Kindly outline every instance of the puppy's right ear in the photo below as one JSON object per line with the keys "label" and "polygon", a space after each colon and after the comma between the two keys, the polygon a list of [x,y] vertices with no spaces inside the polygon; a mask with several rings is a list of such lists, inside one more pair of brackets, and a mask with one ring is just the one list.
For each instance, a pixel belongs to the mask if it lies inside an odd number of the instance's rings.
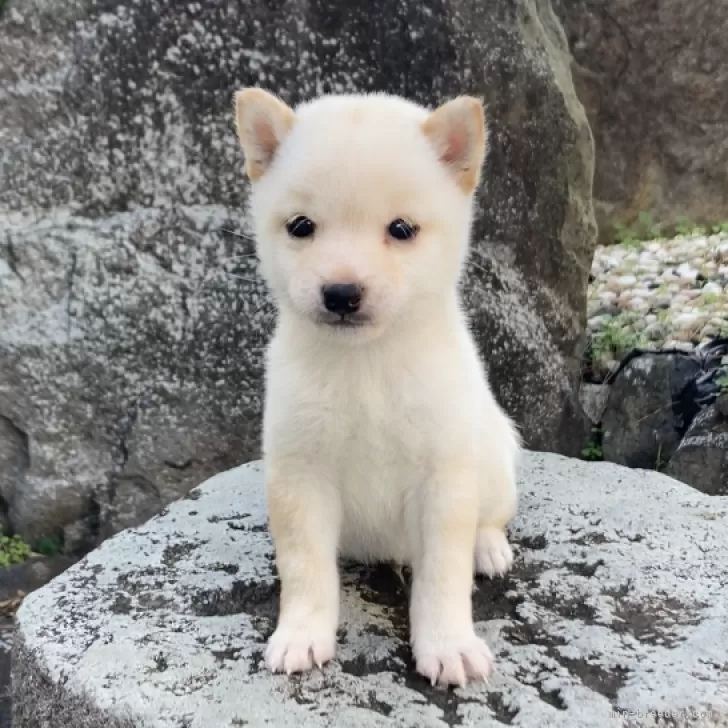
{"label": "puppy's right ear", "polygon": [[268,169],[282,141],[290,131],[295,120],[294,111],[274,95],[257,88],[246,88],[235,93],[235,114],[237,134],[245,156],[247,173],[252,181],[258,180]]}

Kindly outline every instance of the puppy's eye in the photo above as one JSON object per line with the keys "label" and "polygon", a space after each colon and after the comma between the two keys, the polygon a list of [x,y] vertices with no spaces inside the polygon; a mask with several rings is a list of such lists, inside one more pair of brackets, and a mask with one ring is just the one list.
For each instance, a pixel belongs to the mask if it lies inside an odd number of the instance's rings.
{"label": "puppy's eye", "polygon": [[397,240],[404,241],[414,238],[418,231],[418,227],[402,219],[393,220],[388,227],[388,232],[391,237]]}
{"label": "puppy's eye", "polygon": [[286,228],[289,235],[296,238],[306,238],[312,236],[316,227],[314,222],[305,216],[300,215],[294,217],[286,222]]}

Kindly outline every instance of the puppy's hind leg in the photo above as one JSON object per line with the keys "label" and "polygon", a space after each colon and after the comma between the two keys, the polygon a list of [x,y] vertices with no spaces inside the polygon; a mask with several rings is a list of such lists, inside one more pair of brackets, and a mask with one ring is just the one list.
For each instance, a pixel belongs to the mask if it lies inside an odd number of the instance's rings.
{"label": "puppy's hind leg", "polygon": [[504,576],[511,568],[513,561],[513,553],[504,531],[505,530],[484,526],[478,529],[475,555],[476,571],[489,577]]}
{"label": "puppy's hind leg", "polygon": [[517,501],[516,482],[516,467],[520,446],[518,437],[509,422],[502,431],[486,448],[482,475],[480,512],[477,531],[475,551],[475,567],[477,572],[491,577],[502,576],[510,570],[513,562],[513,553],[505,533],[505,527],[515,514]]}

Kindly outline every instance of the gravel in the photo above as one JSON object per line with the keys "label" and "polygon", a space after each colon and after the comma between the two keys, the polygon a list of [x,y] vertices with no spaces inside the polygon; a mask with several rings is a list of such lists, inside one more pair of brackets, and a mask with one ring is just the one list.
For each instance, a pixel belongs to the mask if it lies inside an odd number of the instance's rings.
{"label": "gravel", "polygon": [[588,298],[588,328],[591,340],[593,374],[598,378],[606,375],[631,348],[678,349],[691,350],[719,336],[728,336],[728,231],[711,235],[680,235],[671,239],[659,239],[643,242],[632,240],[626,243],[598,247],[595,252]]}

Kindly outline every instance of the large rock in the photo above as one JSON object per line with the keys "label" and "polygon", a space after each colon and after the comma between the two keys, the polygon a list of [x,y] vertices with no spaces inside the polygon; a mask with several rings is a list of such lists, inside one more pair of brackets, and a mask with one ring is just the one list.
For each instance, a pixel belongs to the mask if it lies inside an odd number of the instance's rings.
{"label": "large rock", "polygon": [[728,339],[716,339],[690,353],[678,350],[635,350],[625,357],[607,385],[606,402],[601,419],[603,456],[605,460],[630,467],[662,470],[670,463],[669,474],[707,493],[723,492],[728,463],[724,410],[728,409],[728,397],[721,394],[727,369],[724,363],[728,349]]}
{"label": "large rock", "polygon": [[695,418],[669,464],[666,472],[673,477],[689,484],[710,495],[728,495],[728,392],[719,398],[716,403],[702,410]]}
{"label": "large rock", "polygon": [[293,103],[326,91],[387,90],[428,104],[465,91],[483,96],[488,105],[492,139],[485,181],[477,206],[473,254],[465,284],[465,300],[500,399],[519,422],[530,447],[577,454],[588,430],[576,394],[585,312],[585,294],[595,232],[591,205],[592,141],[586,118],[572,87],[565,37],[548,3],[541,0],[477,0],[355,3],[318,0],[307,2],[185,3],[163,0],[121,3],[116,0],[7,1],[0,23],[3,61],[0,72],[0,419],[13,442],[0,445],[0,452],[14,452],[12,473],[2,487],[13,527],[30,539],[63,528],[67,544],[80,550],[123,527],[137,523],[214,472],[256,455],[259,449],[263,351],[274,315],[256,270],[251,241],[221,230],[245,231],[243,163],[232,126],[231,93],[242,85],[265,85]]}
{"label": "large rock", "polygon": [[625,359],[611,383],[602,417],[602,441],[604,458],[611,462],[636,468],[659,469],[664,467],[677,449],[694,413],[685,411],[682,394],[701,372],[701,362],[697,357],[677,352],[647,352]]}
{"label": "large rock", "polygon": [[17,486],[21,482],[28,467],[28,446],[26,437],[7,418],[0,416],[0,530],[5,531],[8,525],[8,510]]}
{"label": "large rock", "polygon": [[574,58],[572,70],[579,98],[585,105],[596,143],[595,203],[601,236],[611,238],[614,222],[633,223],[641,211],[653,211],[655,219],[674,224],[682,216],[698,222],[721,222],[728,219],[728,81],[728,4],[711,0],[661,0],[652,3],[641,0],[555,0],[555,7],[565,26]]}
{"label": "large rock", "polygon": [[[71,725],[75,728],[162,728],[224,726],[493,726],[508,722],[526,728],[552,725],[564,728],[658,724],[647,711],[679,711],[675,726],[728,726],[728,683],[724,680],[728,626],[724,589],[728,573],[728,498],[709,498],[663,475],[642,473],[609,464],[593,465],[548,454],[529,454],[522,468],[520,512],[511,530],[517,556],[513,573],[504,579],[478,581],[474,599],[476,630],[488,640],[497,658],[497,673],[490,683],[447,692],[432,688],[414,672],[407,643],[407,602],[401,582],[388,568],[345,568],[338,658],[323,670],[303,677],[270,676],[263,664],[264,643],[276,624],[278,584],[266,521],[261,471],[255,463],[218,475],[145,525],[116,536],[49,585],[27,597],[18,614],[13,669],[14,721],[24,728]],[[707,719],[689,718],[701,711]]]}

